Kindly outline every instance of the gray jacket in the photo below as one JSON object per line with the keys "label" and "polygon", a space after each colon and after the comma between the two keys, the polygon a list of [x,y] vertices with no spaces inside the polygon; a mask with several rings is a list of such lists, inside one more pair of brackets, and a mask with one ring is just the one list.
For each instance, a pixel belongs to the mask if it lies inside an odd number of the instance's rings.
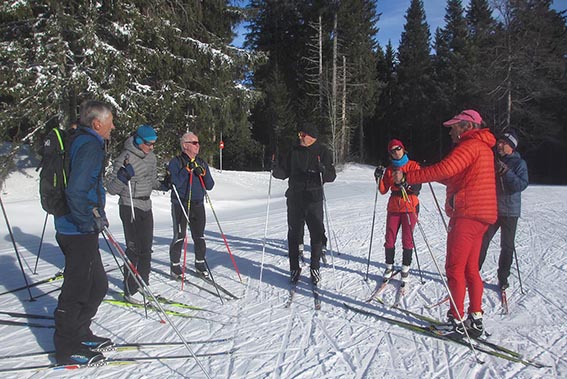
{"label": "gray jacket", "polygon": [[118,171],[123,165],[126,158],[133,167],[134,171],[134,175],[130,181],[132,192],[133,203],[135,207],[143,211],[147,211],[151,210],[151,202],[150,197],[152,190],[156,190],[160,188],[160,183],[157,179],[157,158],[152,150],[147,155],[133,143],[133,137],[130,137],[125,141],[123,150],[113,163],[113,169],[107,178],[107,190],[111,195],[120,195],[119,204],[129,206],[131,205],[130,198],[129,187],[120,181],[116,176]]}

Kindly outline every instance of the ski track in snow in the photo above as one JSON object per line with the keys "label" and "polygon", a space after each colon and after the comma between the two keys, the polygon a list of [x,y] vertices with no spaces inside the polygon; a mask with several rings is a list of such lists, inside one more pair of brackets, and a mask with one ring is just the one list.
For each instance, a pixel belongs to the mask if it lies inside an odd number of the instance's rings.
{"label": "ski track in snow", "polygon": [[[211,208],[207,204],[207,259],[217,282],[241,299],[224,301],[189,284],[180,291],[180,283],[153,272],[150,277],[152,291],[168,298],[204,308],[212,312],[172,309],[211,319],[205,320],[170,317],[187,340],[230,339],[222,343],[191,345],[197,354],[235,349],[229,356],[200,357],[199,361],[213,378],[436,378],[567,378],[567,312],[564,308],[567,296],[562,283],[567,282],[567,217],[567,187],[531,185],[523,194],[522,216],[518,224],[516,247],[524,294],[520,289],[515,263],[512,268],[508,293],[510,315],[502,315],[499,296],[496,290],[496,273],[500,241],[498,232],[491,244],[481,273],[485,283],[484,300],[485,326],[493,335],[489,339],[551,366],[538,369],[478,353],[485,365],[476,364],[472,352],[465,347],[427,337],[344,308],[343,301],[406,322],[412,318],[376,302],[365,303],[384,270],[383,241],[387,196],[378,195],[368,280],[364,280],[367,268],[375,190],[373,167],[349,164],[325,190],[331,227],[327,234],[332,243],[333,254],[328,253],[329,265],[322,267],[321,310],[315,312],[309,280],[309,238],[306,230],[306,261],[291,307],[283,308],[288,296],[287,227],[285,197],[288,182],[272,179],[269,218],[265,236],[267,195],[269,172],[212,172],[217,185],[209,194],[223,231],[242,276],[243,283],[239,282]],[[36,275],[33,274],[45,215],[40,208],[37,193],[37,172],[29,168],[12,174],[4,184],[1,192],[27,279],[33,282],[49,277],[63,267],[63,259],[55,241],[52,217],[48,219]],[[402,307],[440,320],[445,317],[447,303],[427,310],[428,305],[447,295],[433,259],[443,268],[445,252],[446,232],[428,185],[421,193],[420,225],[414,234],[423,283],[415,259]],[[170,326],[161,324],[156,314],[149,310],[147,319],[143,309],[129,308],[103,303],[93,322],[94,333],[111,336],[116,343],[135,342],[179,341]],[[193,359],[181,359],[64,372],[48,371],[3,374],[2,378],[73,378],[206,377]],[[0,296],[0,310],[51,315],[56,305],[60,280],[30,288],[37,301],[30,302],[27,290]],[[0,355],[53,349],[52,330],[0,325]],[[152,266],[169,273],[169,245],[172,233],[169,194],[156,192],[152,195],[155,228]],[[0,231],[1,292],[24,285],[23,279],[10,238],[2,220]],[[105,242],[102,238],[99,245],[107,271],[111,291],[121,292],[122,277]],[[108,353],[109,358],[151,355],[184,355],[188,353],[184,347],[169,347],[132,352]],[[117,197],[107,196],[107,211],[113,236],[123,245],[123,230],[118,216]],[[48,358],[4,360],[0,356],[0,368],[50,363]],[[386,304],[393,304],[399,281],[394,279],[381,295]],[[444,201],[444,186],[432,184],[441,207]],[[193,267],[192,242],[188,244],[187,266]],[[215,290],[199,279],[188,276],[190,282]],[[398,237],[396,264],[401,262],[401,244]],[[264,242],[264,263],[262,284],[259,280]]]}

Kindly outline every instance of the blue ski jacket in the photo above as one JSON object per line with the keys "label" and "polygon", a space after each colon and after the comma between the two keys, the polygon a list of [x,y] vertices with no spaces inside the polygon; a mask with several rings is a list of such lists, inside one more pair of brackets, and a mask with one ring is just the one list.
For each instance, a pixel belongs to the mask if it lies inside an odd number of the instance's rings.
{"label": "blue ski jacket", "polygon": [[[189,200],[189,196],[191,196],[191,202],[203,202],[205,191],[201,182],[200,177],[187,168],[191,158],[184,153],[182,154],[171,159],[168,165],[168,169],[171,175],[171,182],[177,190],[181,201],[185,203]],[[205,169],[205,174],[202,178],[206,191],[211,190],[215,184],[210,172],[208,164],[204,160],[197,156],[195,159],[197,164]],[[171,202],[175,204],[178,200],[174,189],[171,190]],[[191,174],[193,176],[192,180],[191,191],[189,187]]]}
{"label": "blue ski jacket", "polygon": [[501,176],[497,176],[497,187],[498,215],[508,217],[520,217],[521,213],[521,192],[527,188],[528,184],[528,171],[527,164],[516,150],[512,154],[498,158],[508,166],[508,170]]}
{"label": "blue ski jacket", "polygon": [[99,232],[92,209],[97,208],[102,218],[107,219],[104,211],[105,203],[105,190],[103,184],[103,175],[105,156],[105,142],[103,138],[90,128],[81,126],[77,133],[75,138],[68,149],[69,171],[66,191],[66,199],[70,210],[68,214],[55,218],[55,228],[58,233],[66,235],[72,235],[91,234]]}

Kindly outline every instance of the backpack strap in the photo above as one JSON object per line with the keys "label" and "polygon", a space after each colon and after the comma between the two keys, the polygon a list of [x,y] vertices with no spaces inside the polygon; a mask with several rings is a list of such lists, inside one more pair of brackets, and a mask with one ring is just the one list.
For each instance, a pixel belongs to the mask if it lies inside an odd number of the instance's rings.
{"label": "backpack strap", "polygon": [[[65,145],[63,139],[62,133],[58,128],[54,128],[53,131],[57,139],[58,144],[59,142],[60,154],[62,155],[62,159],[64,159],[66,155]],[[65,168],[65,160],[64,162],[64,168],[62,171],[63,180],[64,188],[68,187],[67,186],[67,171]]]}
{"label": "backpack strap", "polygon": [[57,140],[59,144],[60,150],[64,152],[65,150],[65,148],[63,138],[61,132],[58,128],[54,128],[53,130],[57,138]]}

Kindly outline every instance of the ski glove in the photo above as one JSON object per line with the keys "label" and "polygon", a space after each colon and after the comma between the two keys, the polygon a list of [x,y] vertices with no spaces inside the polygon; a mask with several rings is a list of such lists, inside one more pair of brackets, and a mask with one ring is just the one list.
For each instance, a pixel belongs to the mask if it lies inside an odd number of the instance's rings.
{"label": "ski glove", "polygon": [[509,168],[503,161],[499,160],[497,160],[496,163],[496,171],[498,175],[503,176],[509,169]]}
{"label": "ski glove", "polygon": [[194,172],[195,175],[200,176],[205,176],[206,172],[206,171],[203,167],[199,165],[197,161],[193,158],[190,162],[188,162],[187,166],[190,171]]}
{"label": "ski glove", "polygon": [[325,171],[326,171],[326,167],[325,166],[321,161],[318,161],[318,170],[320,173],[324,175]]}
{"label": "ski glove", "polygon": [[164,177],[160,182],[160,186],[159,190],[164,191],[168,191],[173,188],[172,187],[171,174],[167,168],[166,169],[166,173]]}
{"label": "ski glove", "polygon": [[[407,190],[410,186],[407,182],[405,173],[404,173],[400,171],[395,171],[394,174],[394,183],[399,186],[402,187]],[[401,174],[401,179],[397,183],[395,177]]]}
{"label": "ski glove", "polygon": [[380,165],[375,169],[374,176],[377,183],[380,180],[384,174],[386,168]]}
{"label": "ski glove", "polygon": [[103,231],[105,227],[107,227],[109,226],[109,222],[108,221],[105,217],[100,217],[100,216],[94,218],[95,226],[95,232],[99,233]]}
{"label": "ski glove", "polygon": [[127,185],[131,178],[135,175],[133,166],[131,164],[127,163],[121,167],[118,171],[117,174],[117,178],[126,185]]}
{"label": "ski glove", "polygon": [[[94,231],[97,233],[103,232],[104,228],[109,226],[109,223],[106,217],[101,215],[98,209],[99,208],[93,208],[94,224]],[[81,230],[81,227],[79,227],[79,230],[83,232],[92,232],[93,227],[92,226],[87,230]]]}

